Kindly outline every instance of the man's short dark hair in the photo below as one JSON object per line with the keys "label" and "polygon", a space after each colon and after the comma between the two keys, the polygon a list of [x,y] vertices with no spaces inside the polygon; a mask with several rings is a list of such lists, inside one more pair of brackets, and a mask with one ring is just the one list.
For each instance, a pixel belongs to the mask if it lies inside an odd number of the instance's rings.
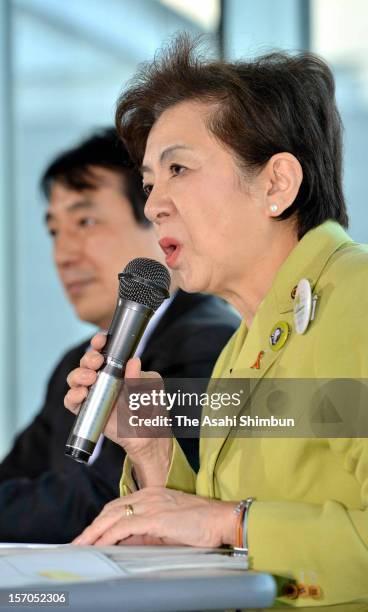
{"label": "man's short dark hair", "polygon": [[135,162],[141,165],[148,135],[154,123],[165,110],[178,103],[191,100],[215,105],[214,112],[209,113],[208,129],[233,152],[239,166],[249,178],[261,169],[274,154],[288,151],[298,159],[303,169],[303,180],[295,201],[278,219],[285,219],[293,215],[296,220],[299,239],[309,230],[331,218],[346,227],[348,222],[342,187],[342,135],[341,122],[335,101],[335,87],[332,73],[324,61],[312,53],[291,54],[282,52],[273,52],[249,61],[230,62],[206,60],[199,55],[196,42],[181,34],[152,63],[144,63],[119,99],[116,116],[116,124],[118,132]]}
{"label": "man's short dark hair", "polygon": [[55,181],[73,190],[80,191],[87,189],[94,189],[98,187],[98,181],[93,172],[93,166],[111,170],[122,176],[122,191],[127,197],[131,205],[134,216],[139,224],[148,226],[149,222],[144,215],[144,209],[146,198],[142,186],[142,177],[132,162],[126,149],[118,136],[115,128],[109,127],[98,131],[75,147],[60,154],[46,169],[40,181],[41,189],[46,198],[50,198],[50,192]]}

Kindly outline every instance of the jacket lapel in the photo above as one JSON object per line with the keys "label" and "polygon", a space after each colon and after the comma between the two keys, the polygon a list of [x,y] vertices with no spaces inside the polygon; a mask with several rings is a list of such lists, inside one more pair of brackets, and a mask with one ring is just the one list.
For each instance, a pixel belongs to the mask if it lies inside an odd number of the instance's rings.
{"label": "jacket lapel", "polygon": [[[293,289],[302,277],[309,279],[313,290],[318,289],[318,280],[324,268],[333,254],[343,246],[351,244],[351,240],[338,223],[329,221],[307,233],[293,250],[276,275],[272,287],[259,307],[250,329],[243,323],[240,328],[231,354],[224,358],[214,372],[214,377],[236,381],[244,383],[244,390],[240,404],[236,409],[224,408],[218,416],[224,416],[231,411],[231,415],[237,417],[248,409],[251,399],[259,384],[287,348],[291,336],[295,333],[293,319]],[[235,435],[235,430],[231,424],[221,428],[221,438],[207,437],[201,447],[201,465],[206,464],[209,495],[214,497],[215,491],[214,473],[218,458],[229,437]],[[273,327],[280,322],[288,324],[289,334],[285,343],[276,350],[271,349],[270,338]]]}
{"label": "jacket lapel", "polygon": [[[280,318],[273,299],[269,299],[267,304],[262,304],[254,320],[251,328],[246,335],[246,340],[233,363],[228,369],[226,380],[222,379],[219,382],[224,391],[228,385],[227,391],[240,393],[241,400],[239,406],[220,409],[215,416],[222,419],[227,416],[238,418],[240,414],[244,414],[248,410],[252,398],[258,386],[269,370],[280,357],[282,353],[286,348],[289,338],[280,350],[272,351],[269,339],[272,327]],[[206,456],[204,463],[207,465],[208,482],[210,486],[210,495],[214,497],[214,483],[213,476],[217,460],[229,436],[236,436],[236,429],[230,422],[221,428],[221,437],[207,437],[203,450]],[[291,335],[292,331],[292,311],[282,316],[282,321],[288,323]],[[262,351],[263,355],[259,360],[259,368],[253,367]],[[216,382],[213,391],[221,392]],[[210,410],[205,413],[214,416]],[[211,436],[211,432],[207,430],[207,436]],[[201,435],[206,436],[204,429]]]}

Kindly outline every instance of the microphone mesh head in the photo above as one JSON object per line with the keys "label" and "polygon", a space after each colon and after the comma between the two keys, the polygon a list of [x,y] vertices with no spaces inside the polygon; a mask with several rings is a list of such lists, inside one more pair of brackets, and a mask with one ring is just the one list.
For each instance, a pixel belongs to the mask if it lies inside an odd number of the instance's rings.
{"label": "microphone mesh head", "polygon": [[139,303],[149,307],[155,311],[169,295],[170,277],[169,273],[165,266],[154,260],[147,258],[137,258],[130,261],[119,276],[119,294],[121,298]]}

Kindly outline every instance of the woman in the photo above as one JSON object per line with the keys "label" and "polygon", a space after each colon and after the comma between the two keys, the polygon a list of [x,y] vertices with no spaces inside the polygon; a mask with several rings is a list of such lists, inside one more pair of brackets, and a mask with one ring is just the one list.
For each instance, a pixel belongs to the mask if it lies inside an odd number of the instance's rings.
{"label": "woman", "polygon": [[[243,324],[219,357],[212,377],[233,379],[252,378],[256,389],[259,381],[278,378],[322,379],[367,377],[368,250],[353,243],[343,229],[348,222],[341,184],[341,124],[335,104],[333,76],[323,61],[311,55],[272,54],[244,63],[207,62],[197,59],[189,42],[181,37],[166,54],[143,68],[118,103],[117,126],[133,158],[141,165],[144,187],[148,197],[145,212],[156,228],[158,239],[178,285],[187,291],[202,291],[217,294],[233,304],[243,316]],[[122,499],[111,503],[75,543],[159,542],[206,546],[243,544],[248,549],[255,569],[293,578],[299,583],[287,604],[326,605],[368,599],[366,579],[368,567],[368,440],[354,438],[245,438],[232,436],[230,426],[223,438],[201,439],[201,467],[197,476],[190,469],[177,443],[167,439],[117,439],[127,452],[121,487]],[[66,406],[76,413],[103,359],[97,351],[85,355],[80,368],[70,374]],[[138,359],[129,362],[126,377],[142,376]],[[93,346],[100,351],[105,339],[96,335]],[[107,434],[115,437],[111,418]]]}

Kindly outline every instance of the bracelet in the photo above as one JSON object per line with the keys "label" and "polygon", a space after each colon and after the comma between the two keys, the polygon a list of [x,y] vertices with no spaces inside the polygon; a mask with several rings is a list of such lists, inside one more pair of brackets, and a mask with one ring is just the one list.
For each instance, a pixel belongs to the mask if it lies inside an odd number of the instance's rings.
{"label": "bracelet", "polygon": [[234,509],[234,513],[237,515],[236,534],[236,544],[234,548],[234,554],[239,555],[248,555],[247,525],[248,513],[250,507],[254,500],[254,497],[250,497],[245,500],[241,500]]}

